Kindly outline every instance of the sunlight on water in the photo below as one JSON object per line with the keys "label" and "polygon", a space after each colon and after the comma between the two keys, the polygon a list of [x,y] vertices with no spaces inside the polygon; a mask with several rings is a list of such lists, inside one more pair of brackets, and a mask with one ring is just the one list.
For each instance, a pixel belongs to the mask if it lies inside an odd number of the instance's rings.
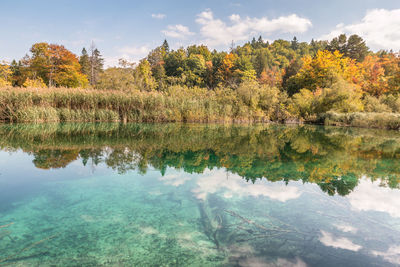
{"label": "sunlight on water", "polygon": [[400,164],[400,135],[396,132],[302,126],[233,126],[168,124],[164,125],[129,124],[79,124],[51,125],[0,125],[0,266],[245,266],[396,266],[400,261]]}

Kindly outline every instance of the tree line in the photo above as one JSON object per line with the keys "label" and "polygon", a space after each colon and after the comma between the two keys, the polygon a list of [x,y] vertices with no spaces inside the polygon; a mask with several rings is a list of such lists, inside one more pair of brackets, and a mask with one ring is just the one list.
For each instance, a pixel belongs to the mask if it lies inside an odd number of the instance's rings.
{"label": "tree line", "polygon": [[104,69],[104,61],[98,49],[92,44],[88,52],[84,47],[80,56],[76,56],[62,45],[39,43],[33,45],[29,54],[18,61],[0,64],[0,86],[33,87],[74,87],[127,91],[154,91],[165,92],[176,86],[184,87],[186,92],[201,89],[218,92],[223,91],[228,95],[239,94],[247,105],[262,109],[266,101],[265,96],[275,95],[278,102],[284,106],[286,111],[306,119],[330,110],[347,113],[360,111],[379,112],[400,112],[400,101],[397,96],[400,91],[400,54],[392,51],[371,51],[361,37],[357,35],[347,36],[343,34],[329,41],[299,42],[295,36],[291,41],[279,39],[271,43],[263,40],[261,36],[253,39],[241,46],[231,47],[230,51],[210,50],[206,45],[193,45],[175,50],[171,50],[167,41],[154,49],[143,59],[138,64],[121,59],[118,66]]}

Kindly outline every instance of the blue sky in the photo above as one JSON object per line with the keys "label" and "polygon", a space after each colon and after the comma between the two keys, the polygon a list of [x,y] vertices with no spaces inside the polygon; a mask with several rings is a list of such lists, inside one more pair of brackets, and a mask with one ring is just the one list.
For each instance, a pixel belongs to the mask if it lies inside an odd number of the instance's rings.
{"label": "blue sky", "polygon": [[303,0],[215,0],[192,1],[176,0],[118,1],[60,0],[56,1],[44,0],[31,1],[25,0],[0,0],[0,9],[2,20],[2,27],[0,27],[0,60],[20,59],[26,54],[33,43],[44,41],[64,45],[78,55],[83,46],[89,47],[91,40],[95,43],[106,59],[107,65],[113,65],[122,57],[131,60],[137,60],[145,56],[151,48],[158,47],[166,37],[172,48],[203,43],[217,49],[226,49],[233,40],[237,44],[242,44],[253,36],[262,35],[265,40],[273,40],[278,38],[291,39],[296,35],[300,41],[309,41],[313,38],[318,39],[330,38],[340,33],[357,33],[365,38],[372,49],[389,49],[400,50],[400,0],[333,0],[329,1]]}

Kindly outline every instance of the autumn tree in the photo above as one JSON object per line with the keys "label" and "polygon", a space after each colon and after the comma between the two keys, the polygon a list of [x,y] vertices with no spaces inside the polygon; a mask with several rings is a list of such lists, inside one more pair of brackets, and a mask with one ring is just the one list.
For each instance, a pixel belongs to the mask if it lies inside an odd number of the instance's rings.
{"label": "autumn tree", "polygon": [[267,86],[274,87],[280,87],[282,83],[282,78],[285,71],[280,69],[276,67],[272,67],[274,68],[264,70],[261,74],[259,78],[259,82],[262,84],[269,85]]}
{"label": "autumn tree", "polygon": [[236,54],[230,53],[231,54],[226,54],[222,61],[222,63],[219,67],[218,71],[218,75],[221,77],[221,81],[225,84],[232,85],[234,77],[234,72],[235,62],[238,57]]}
{"label": "autumn tree", "polygon": [[375,96],[379,96],[384,93],[388,92],[388,85],[387,80],[385,76],[385,70],[383,66],[384,63],[381,57],[370,55],[372,56],[367,56],[361,65],[363,78],[360,83],[363,91],[367,93]]}
{"label": "autumn tree", "polygon": [[296,88],[292,90],[297,91],[304,88],[314,91],[318,88],[326,88],[337,82],[340,77],[350,83],[357,83],[360,78],[360,70],[358,64],[353,60],[344,56],[339,51],[335,50],[333,53],[328,51],[319,51],[315,57],[306,56],[302,60],[303,64],[298,73],[290,78],[290,83]]}
{"label": "autumn tree", "polygon": [[134,73],[135,81],[135,82],[140,90],[149,91],[151,91],[155,89],[155,87],[156,83],[154,78],[152,75],[150,63],[145,59],[142,59],[136,68]]}
{"label": "autumn tree", "polygon": [[11,86],[12,85],[10,79],[12,72],[12,71],[9,64],[4,61],[2,62],[0,62],[0,87],[9,86]]}
{"label": "autumn tree", "polygon": [[87,77],[81,72],[81,68],[78,57],[61,45],[44,43],[38,43],[33,45],[30,51],[32,55],[27,57],[23,60],[27,66],[27,77],[31,79],[35,79],[39,78],[45,82],[49,86],[53,86],[60,87],[58,86],[73,87],[85,87],[87,84]]}

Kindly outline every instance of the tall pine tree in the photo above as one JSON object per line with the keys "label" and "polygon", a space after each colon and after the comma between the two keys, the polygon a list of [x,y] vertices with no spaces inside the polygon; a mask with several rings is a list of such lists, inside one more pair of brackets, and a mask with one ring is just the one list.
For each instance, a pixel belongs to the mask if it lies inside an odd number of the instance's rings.
{"label": "tall pine tree", "polygon": [[164,48],[165,53],[169,53],[170,50],[169,45],[166,39],[165,39],[162,45],[163,50]]}
{"label": "tall pine tree", "polygon": [[86,48],[83,48],[81,54],[80,59],[79,57],[79,62],[81,66],[81,72],[86,75],[88,75],[87,76],[89,80],[90,74],[90,61],[89,56],[87,52]]}

